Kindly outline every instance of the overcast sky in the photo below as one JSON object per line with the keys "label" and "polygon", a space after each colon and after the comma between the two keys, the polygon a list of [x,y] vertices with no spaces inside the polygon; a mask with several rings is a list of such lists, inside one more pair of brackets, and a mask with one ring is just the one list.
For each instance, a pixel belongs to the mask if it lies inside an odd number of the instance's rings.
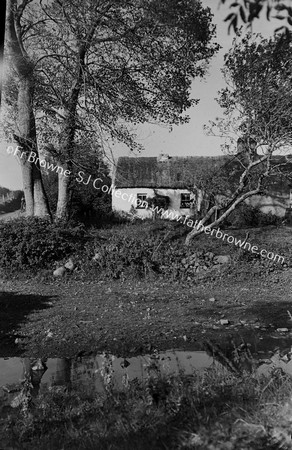
{"label": "overcast sky", "polygon": [[[234,36],[232,33],[229,37],[227,31],[227,24],[223,21],[228,13],[228,8],[222,5],[218,8],[219,0],[203,0],[203,5],[210,7],[214,16],[214,22],[217,26],[217,36],[216,40],[222,47],[219,53],[213,59],[209,67],[207,76],[204,81],[193,81],[192,97],[201,99],[199,104],[191,108],[188,112],[190,119],[189,124],[174,127],[172,132],[160,127],[148,126],[143,126],[138,132],[139,143],[142,143],[145,149],[140,156],[156,156],[160,153],[167,153],[172,156],[177,155],[183,156],[192,155],[196,155],[211,156],[220,154],[220,139],[214,137],[206,136],[203,130],[203,126],[218,116],[222,116],[222,112],[214,98],[217,97],[218,90],[225,86],[220,70],[223,66],[223,57],[230,47]],[[6,153],[7,143],[0,143],[0,185],[12,189],[22,189],[22,182],[19,165],[15,159]],[[252,31],[259,32],[266,36],[271,35],[278,23],[268,22],[264,18],[261,20],[257,20]],[[113,154],[116,159],[119,156],[131,155],[128,149],[119,145],[115,145],[113,149]]]}

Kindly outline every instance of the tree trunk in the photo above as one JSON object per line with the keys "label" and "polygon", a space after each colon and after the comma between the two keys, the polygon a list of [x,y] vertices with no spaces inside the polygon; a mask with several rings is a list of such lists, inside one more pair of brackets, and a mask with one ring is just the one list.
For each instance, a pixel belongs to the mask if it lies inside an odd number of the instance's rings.
{"label": "tree trunk", "polygon": [[[64,120],[63,128],[61,132],[60,145],[60,149],[63,160],[62,167],[67,168],[68,165],[71,165],[74,153],[74,147],[76,127],[76,123],[78,99],[83,80],[85,69],[85,60],[86,54],[91,44],[99,20],[95,20],[88,32],[85,40],[79,48],[79,51],[77,65],[77,73],[76,78],[72,86],[71,92],[66,103],[66,108],[63,112]],[[70,196],[70,183],[72,180],[72,171],[67,178],[59,173],[58,183],[59,189],[56,215],[56,219],[67,220],[69,216]]]}
{"label": "tree trunk", "polygon": [[[62,168],[62,172],[58,170],[58,197],[56,215],[56,219],[67,221],[69,217],[70,207],[70,187],[72,180],[72,161],[74,154],[74,147],[76,124],[76,112],[79,89],[73,86],[73,94],[72,94],[67,108],[63,110],[64,122],[62,126],[60,134],[59,149],[58,167]],[[67,169],[67,176],[64,174]]]}
{"label": "tree trunk", "polygon": [[25,199],[25,208],[26,216],[31,217],[34,215],[34,206],[33,185],[33,179],[32,170],[33,168],[31,164],[26,164],[25,162],[21,162],[21,168],[23,184],[23,187]]}
{"label": "tree trunk", "polygon": [[63,386],[70,390],[71,386],[71,360],[66,358],[57,358],[56,363],[56,371],[54,375],[54,379],[52,385],[55,386]]}
{"label": "tree trunk", "polygon": [[69,217],[70,203],[70,198],[69,189],[71,176],[65,176],[64,174],[65,170],[69,170],[71,175],[71,170],[69,169],[67,164],[63,164],[58,166],[63,168],[63,173],[59,172],[58,175],[58,196],[56,216],[57,219],[67,221]]}
{"label": "tree trunk", "polygon": [[[16,16],[15,18],[17,3],[15,0],[7,0],[7,46],[9,55],[18,77],[18,100],[17,104],[18,110],[17,129],[15,137],[22,149],[18,154],[18,158],[20,162],[23,180],[23,186],[26,204],[26,216],[50,217],[50,213],[47,198],[44,190],[39,162],[36,158],[38,157],[35,121],[33,108],[34,88],[34,79],[33,66],[23,48],[21,37],[21,33],[16,34]],[[36,154],[35,162],[30,161],[29,157],[31,150]]]}
{"label": "tree trunk", "polygon": [[[266,154],[259,158],[255,160],[250,162],[241,175],[237,189],[234,193],[232,198],[225,207],[226,208],[221,207],[221,208],[215,205],[208,211],[200,222],[203,225],[210,219],[215,212],[220,210],[225,209],[225,212],[219,218],[215,219],[212,223],[208,225],[209,228],[213,228],[223,222],[236,207],[238,205],[244,201],[248,198],[261,192],[261,188],[263,179],[267,177],[270,173],[270,160],[272,156],[273,152],[273,148],[270,148]],[[243,193],[246,186],[246,183],[248,176],[253,168],[263,163],[266,162],[266,167],[265,171],[260,175],[258,180],[257,187],[245,193]],[[201,234],[203,230],[199,230],[196,226],[187,236],[185,242],[186,245],[189,245],[192,239]]]}
{"label": "tree trunk", "polygon": [[[20,161],[23,180],[23,184],[26,206],[26,216],[46,217],[50,217],[50,213],[47,198],[44,190],[40,165],[39,166],[36,138],[36,132],[34,115],[32,105],[34,86],[32,78],[26,77],[21,77],[18,87],[18,134],[17,139],[20,144],[21,149],[18,155],[18,160]],[[33,158],[29,158],[32,151]]]}
{"label": "tree trunk", "polygon": [[[261,188],[258,188],[254,190],[244,194],[240,197],[235,200],[230,206],[218,219],[215,220],[210,224],[206,226],[211,229],[223,222],[231,213],[231,212],[235,210],[236,206],[237,206],[251,196],[259,194]],[[198,236],[204,232],[204,228],[195,228],[188,234],[184,243],[188,246],[193,239]],[[203,226],[209,218],[213,215],[215,211],[221,209],[214,205],[208,212],[202,220],[200,221]]]}
{"label": "tree trunk", "polygon": [[45,192],[42,177],[41,170],[39,166],[35,166],[34,169],[33,183],[34,181],[33,187],[34,185],[34,216],[39,217],[44,217],[51,218],[51,214],[49,208],[48,199]]}
{"label": "tree trunk", "polygon": [[[79,84],[80,82],[79,77],[72,89],[72,94],[67,109],[63,111],[64,123],[61,130],[59,147],[60,149],[60,158],[57,165],[62,168],[64,172],[58,171],[58,197],[56,215],[56,219],[67,221],[69,217],[71,200],[70,197],[70,187],[72,180],[72,162],[74,155],[75,134],[76,128],[76,113],[78,96],[80,88]],[[70,173],[67,176],[63,174],[66,170]]]}

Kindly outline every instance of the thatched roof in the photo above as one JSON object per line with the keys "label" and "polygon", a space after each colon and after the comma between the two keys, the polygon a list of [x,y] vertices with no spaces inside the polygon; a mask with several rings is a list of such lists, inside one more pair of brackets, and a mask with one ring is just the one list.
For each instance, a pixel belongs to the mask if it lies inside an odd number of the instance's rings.
{"label": "thatched roof", "polygon": [[[202,173],[207,173],[224,166],[225,175],[228,174],[228,181],[236,183],[242,171],[242,165],[232,156],[224,156],[226,155],[211,157],[194,156],[180,157],[170,157],[169,156],[161,157],[120,157],[118,160],[115,175],[115,186],[118,188],[160,188],[187,189],[194,185]],[[269,179],[268,185],[269,191],[278,192],[289,192],[290,188],[289,177],[292,181],[292,163],[287,161],[284,156],[274,156],[272,162],[274,165],[282,164],[281,173],[272,175]]]}
{"label": "thatched roof", "polygon": [[171,157],[159,160],[159,158],[153,157],[121,157],[118,159],[115,177],[115,184],[117,188],[186,188],[193,185],[199,171],[210,169],[216,167],[220,168],[227,160],[225,156],[211,157],[190,156],[188,157]]}

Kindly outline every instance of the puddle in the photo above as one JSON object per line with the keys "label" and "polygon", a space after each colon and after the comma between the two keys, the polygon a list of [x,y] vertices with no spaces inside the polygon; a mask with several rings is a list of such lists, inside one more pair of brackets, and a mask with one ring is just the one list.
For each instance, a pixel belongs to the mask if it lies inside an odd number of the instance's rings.
{"label": "puddle", "polygon": [[292,356],[291,352],[282,354],[279,350],[276,353],[269,358],[269,364],[263,364],[258,368],[257,373],[260,374],[266,374],[271,371],[275,369],[280,369],[285,373],[292,376]]}
{"label": "puddle", "polygon": [[66,358],[44,359],[22,358],[0,358],[0,422],[9,414],[13,414],[13,408],[17,408],[23,400],[22,392],[27,388],[23,387],[29,385],[30,395],[34,398],[52,389],[67,389],[92,396],[96,393],[101,393],[105,391],[105,379],[112,375],[112,384],[118,389],[122,389],[125,384],[135,379],[142,380],[151,371],[152,363],[160,373],[171,374],[177,374],[183,370],[185,374],[190,374],[197,370],[205,369],[213,364],[213,358],[203,351],[168,351],[157,355],[148,355],[124,359],[115,357],[111,355],[98,355],[72,359]]}
{"label": "puddle", "polygon": [[118,389],[123,387],[126,382],[136,379],[142,380],[148,375],[152,368],[163,374],[177,374],[182,371],[187,375],[191,374],[195,371],[207,369],[214,364],[232,370],[232,365],[236,359],[235,355],[248,355],[246,362],[251,356],[252,362],[256,361],[256,370],[259,374],[266,373],[275,368],[279,368],[292,376],[292,359],[291,344],[284,340],[280,348],[287,350],[280,351],[279,341],[277,350],[274,344],[269,352],[265,346],[256,349],[248,344],[242,344],[230,352],[230,348],[225,350],[214,344],[213,352],[199,351],[184,351],[180,350],[168,351],[158,354],[141,356],[124,359],[108,355],[85,356],[80,358],[71,358],[39,359],[10,357],[12,358],[0,358],[0,416],[5,415],[5,408],[15,405],[26,380],[30,379],[32,384],[30,392],[33,398],[55,387],[63,389],[68,389],[92,395],[105,391],[104,379],[111,376],[114,385]]}
{"label": "puddle", "polygon": [[[0,359],[0,386],[17,384],[25,379],[25,374],[28,369],[29,365],[33,368],[37,360],[40,368],[42,363],[46,368],[46,370],[32,370],[32,373],[43,372],[39,384],[39,393],[43,392],[54,386],[63,385],[67,385],[74,389],[84,391],[89,393],[94,392],[100,392],[104,390],[103,376],[102,374],[105,366],[109,360],[111,361],[115,385],[118,387],[122,387],[125,375],[131,381],[136,378],[142,380],[146,375],[147,368],[155,358],[161,373],[175,374],[182,370],[187,374],[191,374],[195,370],[204,369],[211,366],[213,362],[213,358],[203,351],[168,351],[154,357],[149,355],[129,358],[125,359],[102,355],[84,357],[73,359],[63,358],[36,360],[27,358],[4,358]],[[0,397],[6,394],[2,388],[0,391]]]}

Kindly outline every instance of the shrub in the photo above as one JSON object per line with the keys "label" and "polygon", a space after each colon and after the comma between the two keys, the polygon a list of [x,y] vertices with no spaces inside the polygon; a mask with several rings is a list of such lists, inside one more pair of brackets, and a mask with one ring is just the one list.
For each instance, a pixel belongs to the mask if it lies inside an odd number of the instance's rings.
{"label": "shrub", "polygon": [[184,244],[184,238],[179,231],[184,230],[182,226],[178,229],[177,224],[159,220],[155,222],[150,221],[135,225],[125,225],[100,232],[95,247],[96,258],[95,265],[95,269],[92,265],[92,246],[87,248],[87,260],[84,265],[87,276],[90,272],[91,277],[102,277],[119,279],[128,278],[129,276],[141,278],[152,276],[162,276],[168,279],[186,279],[190,274],[190,268],[182,264],[182,260],[194,253],[194,249],[185,247]]}
{"label": "shrub", "polygon": [[259,207],[254,207],[245,203],[243,203],[230,214],[226,220],[225,225],[231,225],[237,228],[252,227],[257,227],[271,225],[279,225],[283,219],[275,215],[270,212],[266,214],[261,211]]}
{"label": "shrub", "polygon": [[100,224],[103,227],[111,227],[115,225],[121,225],[130,223],[133,221],[133,217],[131,213],[126,212],[122,211],[111,210],[100,218],[99,221],[94,224],[95,227]]}
{"label": "shrub", "polygon": [[99,243],[96,246],[96,251],[99,256],[98,264],[99,270],[101,269],[105,277],[117,279],[122,278],[126,275],[136,277],[143,277],[159,271],[159,266],[152,256],[155,248],[155,243],[158,239],[153,237],[145,241],[145,236],[134,236],[128,237],[127,235],[123,236],[114,233],[107,242]]}
{"label": "shrub", "polygon": [[266,214],[262,212],[260,212],[258,224],[260,226],[264,226],[273,225],[277,226],[281,224],[283,219],[270,212]]}
{"label": "shrub", "polygon": [[28,269],[47,268],[51,267],[52,263],[75,253],[83,248],[85,243],[88,239],[82,226],[72,226],[61,223],[51,223],[45,219],[33,218],[21,218],[5,222],[0,222],[0,267],[6,269],[17,270]]}

